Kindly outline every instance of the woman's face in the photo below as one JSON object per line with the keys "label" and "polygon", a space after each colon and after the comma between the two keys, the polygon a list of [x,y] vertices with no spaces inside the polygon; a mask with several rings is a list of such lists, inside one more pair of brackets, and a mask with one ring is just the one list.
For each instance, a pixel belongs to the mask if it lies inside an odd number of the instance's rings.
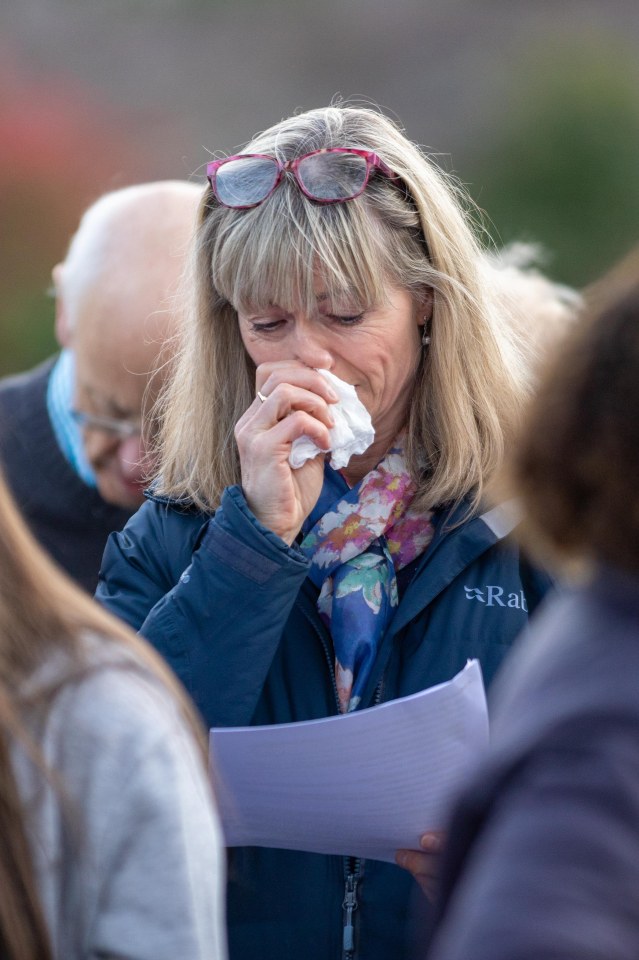
{"label": "woman's face", "polygon": [[325,368],[341,379],[355,386],[359,398],[370,412],[377,436],[388,436],[390,442],[405,423],[414,379],[421,353],[421,337],[425,310],[405,288],[387,287],[387,302],[359,313],[346,295],[338,301],[330,300],[319,281],[316,285],[316,308],[312,316],[303,312],[289,313],[275,304],[248,313],[238,312],[240,331],[245,348],[256,366],[268,362],[296,362],[314,368]]}

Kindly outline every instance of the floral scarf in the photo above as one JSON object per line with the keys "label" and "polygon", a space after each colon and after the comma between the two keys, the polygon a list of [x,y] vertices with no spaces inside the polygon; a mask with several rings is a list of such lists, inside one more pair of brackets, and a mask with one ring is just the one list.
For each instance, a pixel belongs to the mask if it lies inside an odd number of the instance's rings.
{"label": "floral scarf", "polygon": [[410,508],[416,488],[409,475],[403,453],[403,437],[400,437],[381,462],[354,487],[350,489],[343,476],[326,465],[324,485],[317,504],[304,525],[301,549],[311,562],[310,577],[320,590],[317,609],[332,635],[336,661],[336,678],[341,712],[346,713],[357,707],[374,662],[381,640],[399,602],[396,573],[421,554],[433,537],[432,513]]}

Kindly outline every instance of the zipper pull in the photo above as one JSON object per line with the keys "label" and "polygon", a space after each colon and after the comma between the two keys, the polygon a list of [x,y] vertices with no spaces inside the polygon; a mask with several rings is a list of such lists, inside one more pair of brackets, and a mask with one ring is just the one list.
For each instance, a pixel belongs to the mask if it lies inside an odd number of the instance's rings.
{"label": "zipper pull", "polygon": [[355,948],[353,918],[353,914],[357,907],[357,902],[356,891],[357,881],[355,876],[352,872],[346,879],[345,892],[345,897],[343,903],[344,916],[343,937],[343,954],[345,958],[352,956]]}

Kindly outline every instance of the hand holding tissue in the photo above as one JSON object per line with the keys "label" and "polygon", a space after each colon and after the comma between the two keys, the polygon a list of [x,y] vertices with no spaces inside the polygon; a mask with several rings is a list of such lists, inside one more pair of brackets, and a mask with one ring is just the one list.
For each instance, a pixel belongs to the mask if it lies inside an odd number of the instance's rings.
{"label": "hand holding tissue", "polygon": [[[335,469],[345,468],[353,455],[363,453],[372,444],[375,434],[370,415],[365,406],[361,403],[353,386],[339,379],[328,370],[322,369],[317,371],[323,376],[338,395],[339,399],[337,403],[331,405],[330,409],[334,420],[334,426],[329,432],[331,443],[330,450],[331,454],[330,465]],[[309,437],[303,436],[293,441],[289,458],[289,463],[293,469],[298,469],[308,460],[323,452]]]}

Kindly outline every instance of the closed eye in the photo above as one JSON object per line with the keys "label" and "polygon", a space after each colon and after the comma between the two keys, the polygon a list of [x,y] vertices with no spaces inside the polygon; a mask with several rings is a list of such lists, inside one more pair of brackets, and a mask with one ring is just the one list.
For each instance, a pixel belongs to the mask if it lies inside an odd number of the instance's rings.
{"label": "closed eye", "polygon": [[364,312],[354,315],[341,315],[331,314],[327,315],[330,319],[338,324],[345,326],[353,326],[363,321],[364,317]]}
{"label": "closed eye", "polygon": [[264,322],[255,322],[251,321],[250,324],[251,331],[255,333],[266,333],[273,332],[279,329],[286,321],[282,319],[273,320]]}

